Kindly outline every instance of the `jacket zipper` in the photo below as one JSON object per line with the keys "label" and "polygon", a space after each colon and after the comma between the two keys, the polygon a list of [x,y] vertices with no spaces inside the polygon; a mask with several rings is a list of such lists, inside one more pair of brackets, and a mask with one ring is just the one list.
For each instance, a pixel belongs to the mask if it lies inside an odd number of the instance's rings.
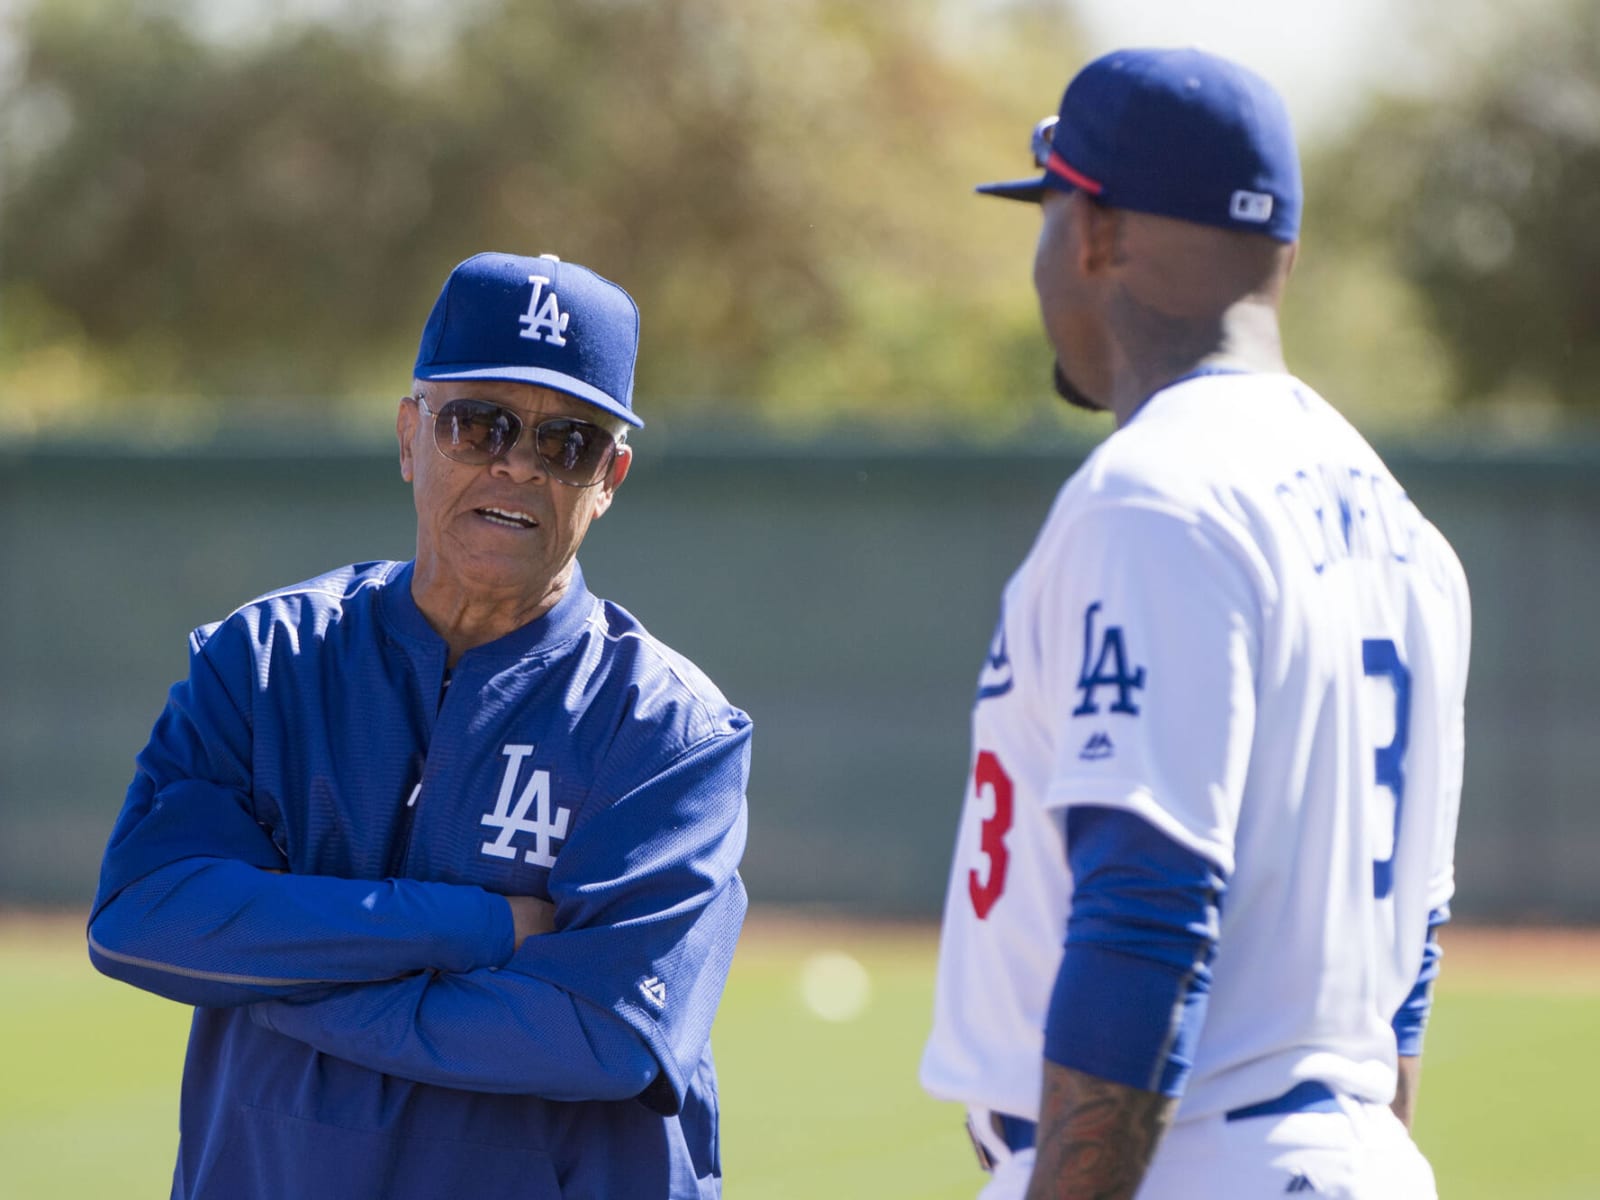
{"label": "jacket zipper", "polygon": [[[412,841],[417,807],[419,803],[423,777],[426,769],[426,756],[421,754],[417,772],[417,781],[409,794],[401,815],[402,824],[395,842],[397,852],[392,852],[385,878],[395,878],[401,875],[408,860]],[[447,667],[444,673],[435,714],[442,709],[450,684],[450,673]]]}

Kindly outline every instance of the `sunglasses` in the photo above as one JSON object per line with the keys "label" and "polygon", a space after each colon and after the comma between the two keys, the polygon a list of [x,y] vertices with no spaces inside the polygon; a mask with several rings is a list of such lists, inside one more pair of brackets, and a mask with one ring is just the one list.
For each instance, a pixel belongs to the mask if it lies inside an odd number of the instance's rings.
{"label": "sunglasses", "polygon": [[[447,401],[437,410],[431,410],[421,395],[413,397],[422,413],[433,416],[435,446],[445,458],[468,466],[484,466],[506,457],[518,443],[529,424],[515,411],[485,400],[458,398]],[[568,417],[548,417],[532,425],[532,446],[552,478],[567,486],[590,487],[602,481],[615,457],[617,442],[608,431],[591,422]]]}
{"label": "sunglasses", "polygon": [[1036,125],[1032,134],[1031,147],[1035,164],[1041,168],[1047,168],[1053,149],[1053,134],[1059,120],[1059,115],[1052,114],[1041,119]]}

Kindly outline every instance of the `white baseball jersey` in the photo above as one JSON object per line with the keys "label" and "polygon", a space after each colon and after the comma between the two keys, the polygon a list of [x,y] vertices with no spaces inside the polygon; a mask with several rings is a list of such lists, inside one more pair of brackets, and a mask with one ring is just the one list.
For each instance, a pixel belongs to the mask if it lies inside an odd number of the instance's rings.
{"label": "white baseball jersey", "polygon": [[1158,393],[1066,483],[1028,556],[1009,584],[974,706],[972,764],[946,901],[933,1025],[920,1076],[933,1096],[1037,1119],[1043,1033],[1072,898],[1062,830],[1068,805],[1128,809],[1227,874],[1210,999],[1179,1121],[1276,1098],[1301,1080],[1317,1079],[1350,1096],[1385,1104],[1395,1091],[1396,1043],[1390,1021],[1418,977],[1429,912],[1452,896],[1470,615],[1465,579],[1455,555],[1355,429],[1303,383],[1287,375],[1221,373],[1193,375]]}

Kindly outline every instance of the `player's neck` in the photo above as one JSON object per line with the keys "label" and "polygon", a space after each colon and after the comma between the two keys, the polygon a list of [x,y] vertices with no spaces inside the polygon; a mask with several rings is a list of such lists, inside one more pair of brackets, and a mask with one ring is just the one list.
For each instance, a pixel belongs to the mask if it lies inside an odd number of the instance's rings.
{"label": "player's neck", "polygon": [[1146,323],[1122,331],[1125,356],[1114,387],[1112,407],[1118,426],[1126,424],[1149,397],[1177,380],[1201,370],[1230,370],[1254,373],[1281,373],[1286,371],[1276,309],[1270,302],[1253,298],[1234,303],[1218,316],[1200,319],[1163,318],[1158,328]]}
{"label": "player's neck", "polygon": [[428,569],[420,554],[411,594],[419,610],[448,646],[447,665],[453,667],[464,652],[504,637],[545,614],[562,598],[571,582],[572,569],[570,565],[541,588],[466,586],[463,581],[446,572]]}

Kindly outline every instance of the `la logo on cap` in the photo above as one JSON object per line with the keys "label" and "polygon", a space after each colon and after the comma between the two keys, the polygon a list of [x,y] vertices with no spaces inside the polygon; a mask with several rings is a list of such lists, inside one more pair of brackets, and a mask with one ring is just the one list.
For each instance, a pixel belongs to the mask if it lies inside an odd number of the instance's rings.
{"label": "la logo on cap", "polygon": [[567,345],[565,335],[571,314],[560,310],[558,294],[553,290],[545,291],[551,282],[547,276],[531,275],[527,278],[533,287],[527,311],[517,319],[523,327],[518,336],[535,341],[544,341],[559,347]]}
{"label": "la logo on cap", "polygon": [[450,272],[430,312],[420,340],[412,375],[419,380],[504,380],[554,389],[594,406],[635,428],[643,424],[632,409],[633,374],[638,345],[639,309],[625,290],[585,267],[545,253],[536,257],[484,251],[461,262]]}

